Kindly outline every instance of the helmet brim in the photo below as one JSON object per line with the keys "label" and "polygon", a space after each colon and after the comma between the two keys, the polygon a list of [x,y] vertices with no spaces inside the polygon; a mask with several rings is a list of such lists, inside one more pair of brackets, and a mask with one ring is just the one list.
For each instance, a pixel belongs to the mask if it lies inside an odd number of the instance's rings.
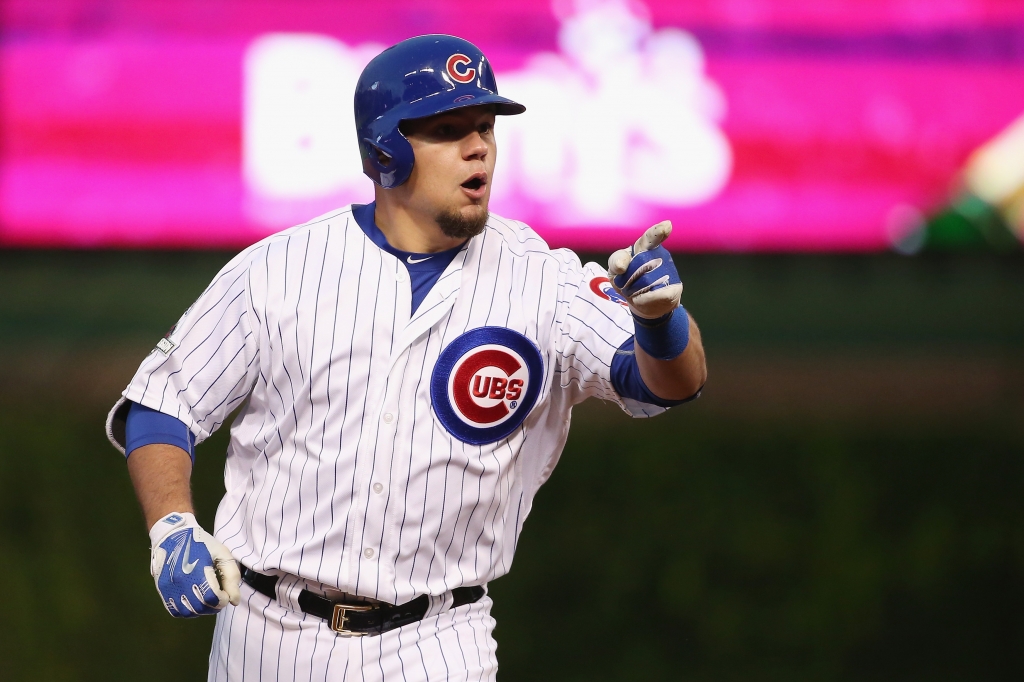
{"label": "helmet brim", "polygon": [[[410,103],[404,111],[400,121],[414,120],[425,118],[463,108],[490,105],[496,107],[496,115],[517,115],[526,111],[526,107],[514,101],[496,94],[477,96],[467,94],[451,97],[453,93],[446,92],[426,97],[416,102]],[[450,98],[446,103],[444,98]]]}

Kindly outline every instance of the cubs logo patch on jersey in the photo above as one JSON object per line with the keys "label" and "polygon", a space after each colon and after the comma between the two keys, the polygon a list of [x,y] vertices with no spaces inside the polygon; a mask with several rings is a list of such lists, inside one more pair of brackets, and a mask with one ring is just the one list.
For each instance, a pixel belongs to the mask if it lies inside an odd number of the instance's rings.
{"label": "cubs logo patch on jersey", "polygon": [[602,298],[608,300],[615,302],[627,308],[629,303],[616,291],[607,277],[597,277],[590,280],[590,287],[593,293]]}
{"label": "cubs logo patch on jersey", "polygon": [[431,377],[431,400],[436,416],[448,432],[461,441],[476,445],[491,443],[507,437],[521,425],[536,402],[543,380],[543,362],[540,351],[527,337],[505,327],[483,327],[468,331],[455,339],[440,354]]}

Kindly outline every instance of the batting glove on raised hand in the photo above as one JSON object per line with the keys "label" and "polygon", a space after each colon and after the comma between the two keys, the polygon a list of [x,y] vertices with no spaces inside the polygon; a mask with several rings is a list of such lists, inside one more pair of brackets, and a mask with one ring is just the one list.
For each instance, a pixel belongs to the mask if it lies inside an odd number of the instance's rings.
{"label": "batting glove on raised hand", "polygon": [[156,523],[150,531],[152,545],[151,572],[166,609],[172,616],[187,618],[215,613],[229,603],[237,605],[240,600],[239,586],[241,578],[238,566],[227,548],[199,526],[193,514],[176,512],[166,515]]}
{"label": "batting glove on raised hand", "polygon": [[626,300],[635,316],[651,320],[667,316],[679,306],[683,287],[681,280],[669,252],[660,244],[670,235],[672,227],[670,221],[663,221],[649,228],[632,247],[614,252],[609,259],[608,270],[612,285]]}

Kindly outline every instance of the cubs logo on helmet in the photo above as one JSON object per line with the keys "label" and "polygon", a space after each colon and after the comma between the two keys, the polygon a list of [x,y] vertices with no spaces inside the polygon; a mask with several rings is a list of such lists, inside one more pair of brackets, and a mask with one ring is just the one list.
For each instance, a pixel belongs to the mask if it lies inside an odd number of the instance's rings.
{"label": "cubs logo on helmet", "polygon": [[457,82],[464,84],[469,83],[476,77],[476,69],[468,66],[473,60],[465,54],[457,53],[448,58],[446,65],[446,69],[451,78]]}
{"label": "cubs logo on helmet", "polygon": [[593,293],[600,297],[617,303],[628,308],[628,302],[616,291],[607,277],[595,277],[590,282],[590,287]]}
{"label": "cubs logo on helmet", "polygon": [[457,338],[441,352],[431,377],[431,399],[435,414],[448,432],[461,441],[476,445],[495,442],[512,434],[524,421],[536,402],[543,379],[543,362],[539,349],[523,335],[503,327],[483,327],[466,332]]}

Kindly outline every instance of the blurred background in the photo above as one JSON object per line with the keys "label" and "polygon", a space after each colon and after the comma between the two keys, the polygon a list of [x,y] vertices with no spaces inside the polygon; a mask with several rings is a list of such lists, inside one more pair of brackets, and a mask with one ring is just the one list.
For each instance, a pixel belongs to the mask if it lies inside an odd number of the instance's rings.
{"label": "blurred background", "polygon": [[[494,212],[527,221],[555,246],[568,246],[598,262],[657,219],[670,218],[686,304],[702,326],[711,377],[701,400],[650,421],[632,421],[612,406],[595,403],[578,407],[563,461],[537,498],[510,574],[492,583],[502,680],[1018,680],[1024,675],[1024,231],[1024,4],[1017,0],[867,0],[571,1],[374,3],[256,0],[7,0],[0,6],[0,443],[0,680],[202,680],[214,621],[178,622],[163,613],[148,574],[148,540],[121,459],[103,437],[103,418],[140,361],[234,252],[272,232],[373,193],[359,169],[350,94],[362,65],[380,49],[413,34],[447,31],[477,42],[493,63],[502,92],[527,104],[527,115],[501,120]],[[200,521],[210,525],[222,488],[224,433],[200,446],[194,479]]]}

